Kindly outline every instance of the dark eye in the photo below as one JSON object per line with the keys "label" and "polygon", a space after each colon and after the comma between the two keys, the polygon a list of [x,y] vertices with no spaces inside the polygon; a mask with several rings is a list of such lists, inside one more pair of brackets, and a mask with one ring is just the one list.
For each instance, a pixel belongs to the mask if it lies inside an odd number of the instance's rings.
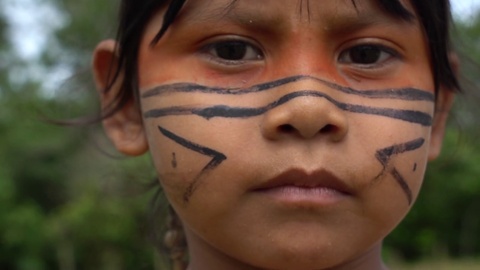
{"label": "dark eye", "polygon": [[394,55],[386,49],[381,46],[375,45],[360,45],[349,49],[345,51],[340,55],[339,60],[342,63],[361,65],[367,66],[376,64],[380,64],[390,59]]}
{"label": "dark eye", "polygon": [[232,63],[260,60],[263,59],[263,55],[260,49],[246,42],[242,41],[222,41],[213,44],[208,47],[208,53],[216,58],[221,61],[226,61]]}

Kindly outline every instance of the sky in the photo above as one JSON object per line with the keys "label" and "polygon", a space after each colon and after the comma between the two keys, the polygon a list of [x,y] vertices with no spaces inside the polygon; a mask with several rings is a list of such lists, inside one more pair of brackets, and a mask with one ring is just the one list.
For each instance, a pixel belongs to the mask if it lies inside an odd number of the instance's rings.
{"label": "sky", "polygon": [[66,23],[66,18],[47,1],[37,0],[3,0],[2,7],[4,13],[9,21],[10,29],[10,35],[20,56],[25,59],[29,59],[38,57],[40,53],[55,30]]}
{"label": "sky", "polygon": [[478,0],[450,0],[453,10],[454,15],[459,18],[463,18],[462,17],[467,19],[472,16],[472,15],[476,9],[477,11],[480,7],[480,1]]}

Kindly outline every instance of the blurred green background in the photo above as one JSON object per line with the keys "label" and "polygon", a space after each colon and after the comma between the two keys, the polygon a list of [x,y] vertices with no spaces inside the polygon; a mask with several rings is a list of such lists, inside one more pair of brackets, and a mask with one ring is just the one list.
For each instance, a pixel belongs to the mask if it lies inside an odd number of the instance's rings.
{"label": "blurred green background", "polygon": [[[77,0],[1,0],[0,5],[0,269],[38,270],[49,269],[69,270],[82,269],[166,269],[162,259],[148,241],[149,221],[147,208],[154,191],[149,187],[154,175],[147,157],[128,159],[116,154],[105,139],[98,124],[85,127],[63,127],[50,123],[44,119],[67,119],[96,113],[98,106],[89,68],[92,50],[98,41],[115,35],[116,1]],[[458,19],[454,32],[454,39],[462,58],[462,78],[465,94],[456,101],[455,112],[451,119],[442,157],[430,165],[422,193],[414,208],[404,221],[386,241],[385,258],[394,268],[405,269],[480,269],[480,171],[480,119],[480,12],[469,17]],[[163,213],[159,213],[160,221],[162,225]],[[34,23],[22,25],[30,20]]]}

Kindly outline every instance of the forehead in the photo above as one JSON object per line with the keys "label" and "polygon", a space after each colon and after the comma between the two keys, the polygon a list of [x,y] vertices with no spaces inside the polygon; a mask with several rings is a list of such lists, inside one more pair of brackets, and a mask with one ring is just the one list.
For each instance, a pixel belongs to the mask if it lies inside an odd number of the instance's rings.
{"label": "forehead", "polygon": [[[327,23],[332,24],[336,23],[353,22],[360,23],[364,22],[369,24],[377,22],[406,23],[406,20],[387,12],[385,8],[381,5],[379,0],[198,0],[194,1],[188,1],[179,19],[185,19],[191,22],[197,22],[225,20],[231,20],[242,23],[257,23],[261,22],[273,24],[280,27],[289,22],[295,21],[299,22],[306,21],[310,24],[320,23],[324,24]],[[416,21],[414,9],[409,1],[400,0],[401,5],[413,15],[413,19]]]}

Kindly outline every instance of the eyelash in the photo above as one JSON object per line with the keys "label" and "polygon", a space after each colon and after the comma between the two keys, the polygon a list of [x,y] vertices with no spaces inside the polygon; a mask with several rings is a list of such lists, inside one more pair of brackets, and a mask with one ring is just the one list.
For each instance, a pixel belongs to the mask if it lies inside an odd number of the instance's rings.
{"label": "eyelash", "polygon": [[[264,59],[264,55],[262,50],[257,46],[250,43],[250,42],[239,39],[235,39],[231,39],[221,40],[209,44],[202,49],[203,52],[211,58],[209,59],[220,64],[230,66],[238,65],[242,65],[247,63],[256,61],[260,61]],[[229,53],[234,55],[230,58],[224,54],[229,54]]]}
{"label": "eyelash", "polygon": [[[372,69],[384,66],[386,64],[391,60],[400,58],[400,54],[395,50],[386,46],[373,43],[365,43],[363,44],[355,45],[341,52],[338,57],[338,62],[342,64],[353,65],[357,68],[368,69]],[[365,63],[357,62],[351,58],[355,58],[355,55],[353,55],[355,49],[363,49],[372,52],[377,53],[377,55],[374,55],[374,61]],[[361,57],[363,55],[356,55]]]}
{"label": "eyelash", "polygon": [[[264,58],[264,54],[262,49],[248,41],[237,38],[231,38],[227,39],[216,41],[207,45],[202,48],[202,52],[208,56],[210,60],[221,65],[230,66],[238,66],[263,60]],[[386,46],[374,43],[363,43],[348,48],[340,53],[337,60],[340,64],[349,65],[355,68],[364,69],[370,69],[381,68],[391,60],[400,58],[400,54],[395,50]],[[366,61],[362,63],[360,59],[353,59],[359,57],[366,57]],[[369,53],[374,53],[374,55],[366,55]],[[356,49],[359,54],[355,54]],[[363,56],[360,50],[363,50]],[[368,57],[373,56],[373,59]]]}

